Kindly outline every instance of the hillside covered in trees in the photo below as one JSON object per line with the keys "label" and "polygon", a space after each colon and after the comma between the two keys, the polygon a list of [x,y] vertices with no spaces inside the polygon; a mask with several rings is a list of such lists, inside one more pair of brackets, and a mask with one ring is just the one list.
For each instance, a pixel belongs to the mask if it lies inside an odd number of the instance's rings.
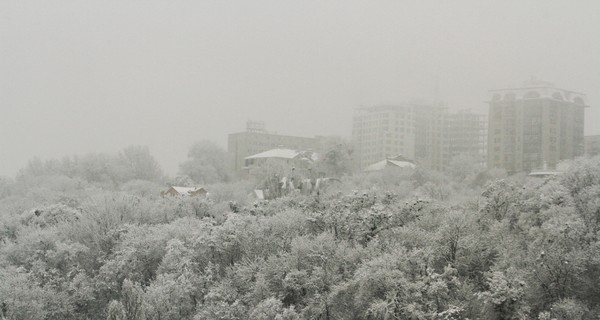
{"label": "hillside covered in trees", "polygon": [[[566,164],[564,174],[546,179],[504,175],[456,163],[450,174],[410,171],[347,175],[318,195],[293,194],[270,201],[256,201],[249,196],[257,181],[232,182],[219,173],[212,173],[208,199],[159,197],[165,186],[164,175],[146,149],[131,147],[116,156],[93,155],[46,162],[33,160],[14,178],[0,178],[0,319],[207,319],[529,319],[595,319],[600,310],[600,158],[580,159]],[[182,168],[194,172],[209,172],[189,161]]]}

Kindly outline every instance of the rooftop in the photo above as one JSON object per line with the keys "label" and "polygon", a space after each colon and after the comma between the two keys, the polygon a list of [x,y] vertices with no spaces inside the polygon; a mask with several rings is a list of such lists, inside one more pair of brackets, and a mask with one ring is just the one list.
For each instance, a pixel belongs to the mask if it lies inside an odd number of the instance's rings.
{"label": "rooftop", "polygon": [[387,158],[383,160],[370,165],[365,168],[364,171],[377,171],[385,169],[387,167],[410,168],[414,169],[416,166],[414,162],[400,155],[392,158]]}
{"label": "rooftop", "polygon": [[247,157],[244,159],[254,159],[269,158],[292,159],[297,158],[305,154],[304,158],[306,158],[309,160],[315,160],[315,153],[311,153],[309,156],[307,151],[303,151],[291,149],[287,149],[277,148],[278,149],[273,149],[266,151],[253,155]]}
{"label": "rooftop", "polygon": [[489,90],[492,102],[495,101],[506,101],[526,99],[551,99],[559,101],[565,101],[581,105],[585,105],[586,95],[583,93],[559,88],[550,82],[533,79],[525,82],[522,87],[515,87]]}

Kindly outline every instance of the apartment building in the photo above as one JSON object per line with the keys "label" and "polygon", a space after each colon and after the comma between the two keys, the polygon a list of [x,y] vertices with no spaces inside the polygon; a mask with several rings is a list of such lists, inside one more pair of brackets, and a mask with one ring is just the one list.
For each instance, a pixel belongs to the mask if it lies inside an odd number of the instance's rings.
{"label": "apartment building", "polygon": [[402,105],[381,105],[357,108],[354,113],[352,132],[353,154],[355,166],[361,170],[370,165],[390,157],[401,155],[409,159],[415,159],[415,140],[416,114],[415,109],[417,106],[409,104]]}
{"label": "apartment building", "polygon": [[363,169],[377,162],[400,155],[416,162],[418,166],[439,171],[445,170],[452,157],[462,153],[468,153],[478,156],[483,165],[485,160],[486,134],[486,121],[484,115],[465,110],[452,114],[443,104],[411,103],[397,105],[380,105],[356,109],[353,122],[353,129],[352,133],[354,149],[354,157],[356,168]]}
{"label": "apartment building", "polygon": [[490,90],[488,138],[488,167],[495,167],[504,168],[509,172],[526,172],[545,167],[553,170],[561,160],[571,159],[584,153],[584,111],[586,107],[584,94],[559,88],[548,82],[531,80],[518,88]]}
{"label": "apartment building", "polygon": [[448,111],[446,107],[440,104],[422,104],[414,106],[416,119],[415,126],[415,159],[419,165],[432,170],[442,171],[445,167],[450,159],[450,153],[448,141]]}
{"label": "apartment building", "polygon": [[447,124],[448,150],[450,160],[455,157],[461,155],[467,155],[475,157],[483,167],[486,165],[487,144],[487,116],[481,113],[476,113],[469,109],[464,109],[453,113],[449,113],[447,117]]}

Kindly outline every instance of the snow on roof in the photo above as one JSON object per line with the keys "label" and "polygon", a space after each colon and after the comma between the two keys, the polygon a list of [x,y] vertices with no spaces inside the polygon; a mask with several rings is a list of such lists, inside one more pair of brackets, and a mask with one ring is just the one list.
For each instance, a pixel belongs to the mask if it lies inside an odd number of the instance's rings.
{"label": "snow on roof", "polygon": [[264,200],[264,194],[263,190],[257,189],[255,189],[254,192],[256,197],[261,200]]}
{"label": "snow on roof", "polygon": [[529,176],[538,177],[543,177],[559,175],[562,173],[558,171],[535,171],[528,174]]}
{"label": "snow on roof", "polygon": [[416,168],[415,164],[409,160],[399,156],[394,158],[390,158],[377,162],[366,167],[363,171],[377,171],[385,169],[387,167],[411,168]]}
{"label": "snow on roof", "polygon": [[383,170],[387,165],[387,160],[383,160],[378,162],[377,162],[368,166],[363,170],[365,171],[376,171]]}
{"label": "snow on roof", "polygon": [[199,187],[185,187],[174,186],[170,187],[172,188],[178,193],[181,195],[189,195],[189,194],[200,190],[205,188]]}
{"label": "snow on roof", "polygon": [[414,168],[416,167],[414,163],[407,161],[389,160],[387,160],[389,164],[392,164],[399,167],[405,168],[407,167]]}
{"label": "snow on roof", "polygon": [[249,159],[270,158],[276,158],[291,159],[295,158],[303,152],[299,151],[298,151],[290,149],[273,149],[253,155],[247,157],[244,159]]}

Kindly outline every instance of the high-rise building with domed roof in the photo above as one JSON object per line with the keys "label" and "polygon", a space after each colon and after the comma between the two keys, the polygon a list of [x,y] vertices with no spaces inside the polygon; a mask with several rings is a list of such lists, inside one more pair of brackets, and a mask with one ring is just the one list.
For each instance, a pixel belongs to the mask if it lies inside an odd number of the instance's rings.
{"label": "high-rise building with domed roof", "polygon": [[547,82],[532,80],[527,82],[521,87],[494,90],[490,90],[488,133],[488,168],[505,168],[509,173],[520,172],[529,172],[536,169],[544,168],[555,169],[557,164],[562,160],[569,159],[582,155],[584,151],[584,110],[587,106],[585,102],[585,94],[558,88]]}

